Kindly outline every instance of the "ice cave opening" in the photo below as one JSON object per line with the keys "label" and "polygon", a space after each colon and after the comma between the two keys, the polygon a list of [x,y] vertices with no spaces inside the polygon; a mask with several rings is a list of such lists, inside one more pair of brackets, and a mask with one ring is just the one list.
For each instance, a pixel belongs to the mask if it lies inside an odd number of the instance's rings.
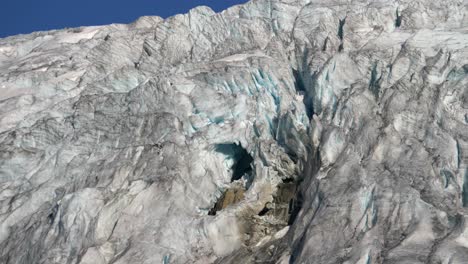
{"label": "ice cave opening", "polygon": [[239,180],[243,177],[245,178],[247,182],[249,187],[253,180],[252,173],[252,166],[253,158],[242,146],[235,143],[224,143],[222,144],[218,144],[215,146],[215,150],[220,153],[224,154],[228,158],[233,160],[233,164],[231,168],[232,172],[231,182]]}
{"label": "ice cave opening", "polygon": [[[235,143],[224,143],[215,145],[215,151],[220,153],[226,156],[226,159],[231,161],[232,165],[230,169],[232,173],[231,180],[231,186],[223,192],[222,196],[217,201],[208,214],[211,215],[216,215],[216,212],[222,210],[230,205],[235,204],[243,199],[245,191],[249,188],[252,183],[254,178],[253,171],[253,157],[242,146]],[[245,185],[238,181],[244,179]]]}

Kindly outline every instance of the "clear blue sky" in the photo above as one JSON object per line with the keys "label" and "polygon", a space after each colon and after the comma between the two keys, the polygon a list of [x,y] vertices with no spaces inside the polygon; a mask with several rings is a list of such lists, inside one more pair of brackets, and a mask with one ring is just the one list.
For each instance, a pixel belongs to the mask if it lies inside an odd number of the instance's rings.
{"label": "clear blue sky", "polygon": [[12,35],[42,30],[59,29],[67,27],[74,27],[92,25],[100,25],[114,23],[128,23],[143,15],[157,15],[165,18],[180,13],[185,13],[190,9],[196,6],[203,5],[209,6],[216,11],[220,11],[225,9],[230,6],[247,2],[247,0],[1,0],[0,9],[0,38]]}

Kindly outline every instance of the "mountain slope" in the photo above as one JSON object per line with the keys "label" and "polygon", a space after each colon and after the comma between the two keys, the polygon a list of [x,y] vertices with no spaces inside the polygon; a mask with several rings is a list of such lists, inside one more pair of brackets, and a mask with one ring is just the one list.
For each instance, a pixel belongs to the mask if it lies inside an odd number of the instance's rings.
{"label": "mountain slope", "polygon": [[203,6],[165,20],[157,17],[143,17],[129,25],[114,25],[43,32],[0,39],[0,263],[369,263],[465,263],[468,256],[467,206],[468,196],[468,6],[463,0],[431,1],[254,0],[217,14]]}

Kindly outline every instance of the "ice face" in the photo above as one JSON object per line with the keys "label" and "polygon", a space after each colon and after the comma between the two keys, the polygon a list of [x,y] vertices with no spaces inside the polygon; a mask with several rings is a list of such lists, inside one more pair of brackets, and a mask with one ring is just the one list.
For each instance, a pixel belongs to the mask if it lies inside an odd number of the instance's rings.
{"label": "ice face", "polygon": [[467,4],[461,0],[431,1],[254,0],[217,13],[204,6],[164,20],[158,17],[143,17],[128,25],[113,25],[42,32],[0,39],[0,263],[417,263],[465,263],[468,254],[465,222],[468,199],[468,63]]}

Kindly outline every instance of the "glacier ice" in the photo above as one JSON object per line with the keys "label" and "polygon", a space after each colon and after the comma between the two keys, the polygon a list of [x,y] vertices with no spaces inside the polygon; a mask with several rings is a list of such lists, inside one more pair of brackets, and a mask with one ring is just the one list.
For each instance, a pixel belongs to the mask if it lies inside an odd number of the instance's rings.
{"label": "glacier ice", "polygon": [[119,24],[39,32],[0,39],[0,263],[9,263],[317,263],[467,263],[468,249],[468,3],[462,0],[390,0],[253,0],[218,13],[202,6],[166,19],[148,16],[127,25]]}

